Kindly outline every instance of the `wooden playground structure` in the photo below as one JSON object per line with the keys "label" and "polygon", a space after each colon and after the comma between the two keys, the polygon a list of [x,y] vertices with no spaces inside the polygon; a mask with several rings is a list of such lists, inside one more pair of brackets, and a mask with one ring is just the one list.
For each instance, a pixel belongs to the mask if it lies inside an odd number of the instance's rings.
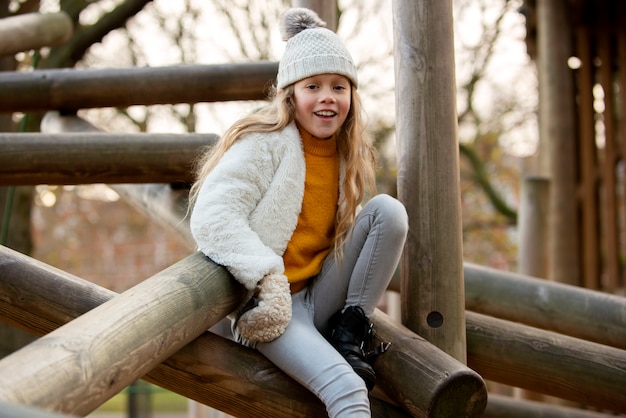
{"label": "wooden playground structure", "polygon": [[[394,1],[399,195],[409,212],[411,231],[395,287],[402,297],[402,325],[379,310],[372,319],[381,338],[392,342],[392,348],[375,362],[379,383],[371,396],[373,417],[607,417],[626,413],[626,298],[603,292],[463,263],[459,197],[451,1]],[[139,378],[238,417],[325,417],[323,403],[256,352],[205,331],[240,304],[245,292],[223,268],[197,252],[119,295],[5,247],[0,247],[0,319],[41,338],[0,360],[0,417],[21,416],[46,417],[84,416]],[[260,99],[277,72],[277,63],[239,64],[103,70],[41,70],[0,74],[0,113],[46,111],[39,133],[0,133],[0,185],[72,184],[107,183],[129,201],[193,246],[186,219],[186,191],[169,185],[191,181],[190,165],[200,147],[213,144],[217,136],[192,134],[138,134],[106,133],[75,114],[84,108]],[[51,30],[20,33],[20,42],[2,44],[1,55],[65,41],[73,28],[62,15],[29,15],[20,23],[0,21],[0,39],[20,28],[48,26]],[[538,402],[488,393],[486,381],[498,382],[563,399],[590,409]],[[181,83],[164,83],[173,72]]]}

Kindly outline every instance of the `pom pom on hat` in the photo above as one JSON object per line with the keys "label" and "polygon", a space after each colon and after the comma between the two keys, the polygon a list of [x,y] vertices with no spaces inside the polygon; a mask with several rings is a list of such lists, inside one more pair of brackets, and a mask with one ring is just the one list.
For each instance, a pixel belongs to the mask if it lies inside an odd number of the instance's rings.
{"label": "pom pom on hat", "polygon": [[283,41],[287,41],[304,30],[314,28],[326,26],[326,22],[320,19],[316,13],[306,8],[292,8],[283,14],[280,24],[280,31]]}
{"label": "pom pom on hat", "polygon": [[285,52],[280,62],[277,80],[277,88],[283,88],[300,80],[316,75],[328,73],[340,74],[350,79],[354,87],[358,87],[358,80],[355,66],[351,56],[337,35],[332,31],[325,28],[325,22],[321,20],[315,12],[305,8],[293,8],[288,10],[282,15],[280,30],[283,40],[287,41]]}

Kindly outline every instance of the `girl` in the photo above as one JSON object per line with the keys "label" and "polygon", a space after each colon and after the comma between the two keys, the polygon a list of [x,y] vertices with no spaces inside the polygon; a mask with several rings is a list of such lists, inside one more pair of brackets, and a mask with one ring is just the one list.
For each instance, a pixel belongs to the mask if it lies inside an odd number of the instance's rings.
{"label": "girl", "polygon": [[370,417],[368,393],[375,383],[375,374],[366,351],[372,330],[369,319],[395,271],[405,241],[408,227],[406,211],[398,201],[386,195],[375,196],[358,212],[359,204],[367,191],[373,194],[375,186],[374,157],[364,131],[356,70],[352,58],[338,37],[310,9],[289,9],[282,18],[281,31],[288,44],[279,65],[276,89],[270,105],[238,121],[225,133],[218,145],[200,161],[197,181],[191,189],[191,229],[200,250],[217,263],[225,266],[251,293],[251,299],[238,312],[213,327],[211,331],[254,347],[280,368],[314,393],[324,402],[330,417]]}

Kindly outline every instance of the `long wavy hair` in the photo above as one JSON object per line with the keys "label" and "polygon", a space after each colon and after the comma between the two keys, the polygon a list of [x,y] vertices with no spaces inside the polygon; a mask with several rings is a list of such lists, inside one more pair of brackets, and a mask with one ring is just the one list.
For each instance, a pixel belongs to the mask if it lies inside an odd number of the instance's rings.
{"label": "long wavy hair", "polygon": [[[346,120],[336,134],[339,154],[345,165],[345,176],[342,186],[343,193],[339,200],[335,228],[333,247],[341,257],[342,247],[346,240],[356,215],[357,208],[368,192],[372,195],[376,193],[375,172],[375,155],[365,128],[360,97],[356,89],[351,87],[351,105]],[[269,105],[237,121],[225,132],[216,145],[204,152],[196,163],[196,180],[191,188],[189,198],[189,208],[193,207],[202,183],[229,148],[246,134],[254,132],[269,132],[280,131],[293,121],[295,116],[294,91],[293,85],[271,92]]]}

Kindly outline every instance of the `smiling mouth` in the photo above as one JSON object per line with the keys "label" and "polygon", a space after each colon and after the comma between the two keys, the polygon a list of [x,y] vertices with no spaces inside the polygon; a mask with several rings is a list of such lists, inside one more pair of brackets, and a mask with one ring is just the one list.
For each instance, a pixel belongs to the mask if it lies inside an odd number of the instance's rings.
{"label": "smiling mouth", "polygon": [[331,117],[336,116],[336,112],[330,111],[317,111],[319,112],[315,112],[313,113],[317,116],[326,117]]}

